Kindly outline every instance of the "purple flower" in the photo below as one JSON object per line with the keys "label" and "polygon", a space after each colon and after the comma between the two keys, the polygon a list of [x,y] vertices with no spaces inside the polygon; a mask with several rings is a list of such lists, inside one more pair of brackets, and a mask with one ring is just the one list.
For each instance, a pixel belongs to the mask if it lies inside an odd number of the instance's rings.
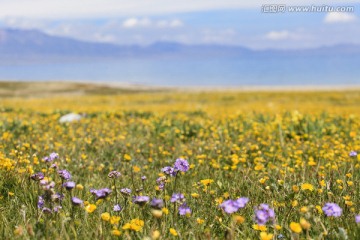
{"label": "purple flower", "polygon": [[220,207],[227,213],[230,214],[235,212],[239,209],[237,204],[235,203],[236,202],[230,199],[225,201],[221,204],[220,203]]}
{"label": "purple flower", "polygon": [[91,189],[90,192],[91,193],[94,195],[95,195],[96,199],[102,199],[107,197],[107,196],[113,191],[107,188],[102,188],[104,189],[95,190],[97,189]]}
{"label": "purple flower", "polygon": [[244,208],[247,203],[248,203],[249,199],[245,197],[241,197],[234,201],[236,205],[240,208]]}
{"label": "purple flower", "polygon": [[180,202],[184,200],[185,200],[184,195],[180,193],[174,193],[171,198],[170,200],[172,203],[176,202]]}
{"label": "purple flower", "polygon": [[84,202],[80,199],[76,197],[72,197],[71,200],[73,204],[79,206],[77,205],[82,205],[83,203]]}
{"label": "purple flower", "polygon": [[133,203],[137,204],[141,206],[145,205],[148,201],[149,203],[150,198],[147,196],[137,196],[133,198]]}
{"label": "purple flower", "polygon": [[184,159],[179,158],[179,159],[176,160],[174,164],[174,170],[177,171],[186,172],[188,171],[190,167],[188,161]]}
{"label": "purple flower", "polygon": [[63,187],[64,187],[68,190],[72,190],[75,186],[76,185],[75,182],[71,181],[67,182],[66,181],[63,185]]}
{"label": "purple flower", "polygon": [[121,173],[117,171],[111,171],[108,175],[109,178],[119,178],[121,175]]}
{"label": "purple flower", "polygon": [[43,208],[45,203],[43,197],[41,196],[38,197],[37,207],[41,209]]}
{"label": "purple flower", "polygon": [[357,152],[355,151],[350,151],[349,156],[352,157],[356,157],[357,156]]}
{"label": "purple flower", "polygon": [[56,213],[60,211],[61,208],[62,210],[62,207],[60,206],[55,206],[53,210],[55,213],[56,211]]}
{"label": "purple flower", "polygon": [[50,162],[54,161],[54,160],[59,158],[59,157],[58,153],[52,152],[54,153],[52,153],[48,156],[47,156],[42,159],[46,162]]}
{"label": "purple flower", "polygon": [[164,203],[162,199],[153,198],[150,204],[151,207],[157,209],[162,209],[164,205]]}
{"label": "purple flower", "polygon": [[61,178],[65,180],[70,180],[71,178],[71,174],[66,170],[59,170],[58,173]]}
{"label": "purple flower", "polygon": [[163,190],[165,186],[165,183],[161,183],[158,185],[159,189],[159,190]]}
{"label": "purple flower", "polygon": [[220,206],[225,212],[229,214],[233,213],[237,211],[241,208],[244,208],[247,203],[250,200],[247,198],[243,197],[235,200],[230,200],[232,199],[223,202]]}
{"label": "purple flower", "polygon": [[144,181],[148,178],[146,176],[142,176],[141,179],[143,181]]}
{"label": "purple flower", "polygon": [[158,183],[162,183],[166,181],[166,177],[164,176],[160,177],[155,181]]}
{"label": "purple flower", "polygon": [[342,209],[335,203],[326,203],[322,209],[324,211],[325,215],[329,217],[332,216],[336,217],[340,217],[342,213]]}
{"label": "purple flower", "polygon": [[45,190],[49,190],[54,188],[55,186],[55,182],[51,181],[53,182],[47,183],[49,182],[45,183],[44,184],[42,188]]}
{"label": "purple flower", "polygon": [[123,195],[128,196],[131,194],[131,189],[127,188],[124,188],[120,189],[120,191]]}
{"label": "purple flower", "polygon": [[186,203],[183,203],[183,204],[179,206],[179,214],[182,215],[189,215],[191,214],[191,210]]}
{"label": "purple flower", "polygon": [[355,221],[356,223],[360,223],[360,215],[356,215],[355,217]]}
{"label": "purple flower", "polygon": [[55,164],[53,164],[49,167],[52,168],[57,169],[58,168],[57,164],[53,163]]}
{"label": "purple flower", "polygon": [[176,176],[176,171],[174,170],[175,169],[169,166],[167,166],[161,169],[161,171],[167,175],[172,176]]}
{"label": "purple flower", "polygon": [[265,225],[268,221],[273,220],[274,220],[275,216],[275,214],[274,210],[270,208],[267,204],[260,204],[260,205],[256,211],[255,212],[255,221],[256,221],[258,225]]}
{"label": "purple flower", "polygon": [[52,161],[59,158],[59,154],[54,152],[52,152],[49,156],[50,160]]}
{"label": "purple flower", "polygon": [[35,181],[39,181],[44,179],[44,174],[42,172],[38,172],[30,176],[31,179]]}
{"label": "purple flower", "polygon": [[121,207],[119,204],[116,204],[115,206],[114,204],[113,211],[117,212],[121,211],[122,208]]}

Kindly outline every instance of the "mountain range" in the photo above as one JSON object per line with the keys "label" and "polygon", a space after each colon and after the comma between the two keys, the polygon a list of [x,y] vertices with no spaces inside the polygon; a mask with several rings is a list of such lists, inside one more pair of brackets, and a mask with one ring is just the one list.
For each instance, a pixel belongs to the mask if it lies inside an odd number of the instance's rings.
{"label": "mountain range", "polygon": [[71,60],[92,59],[96,58],[101,59],[141,58],[207,58],[211,57],[240,58],[254,58],[259,57],[263,58],[288,56],[293,57],[303,57],[324,56],[329,57],[354,56],[352,55],[360,56],[360,45],[347,44],[322,47],[310,49],[288,50],[271,49],[261,50],[253,50],[245,47],[237,46],[209,45],[188,45],[172,42],[157,42],[148,46],[128,45],[119,45],[107,43],[87,42],[64,37],[49,35],[37,30],[5,29],[0,29],[0,63],[29,62],[39,61],[41,62]]}

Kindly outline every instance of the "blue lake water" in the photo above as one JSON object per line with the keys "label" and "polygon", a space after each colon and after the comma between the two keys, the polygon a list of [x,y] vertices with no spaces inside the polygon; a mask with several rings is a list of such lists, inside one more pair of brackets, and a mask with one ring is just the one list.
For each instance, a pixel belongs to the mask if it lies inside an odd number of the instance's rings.
{"label": "blue lake water", "polygon": [[349,85],[360,84],[360,57],[347,57],[338,58],[319,57],[313,58],[306,57],[246,58],[191,59],[130,59],[74,62],[62,63],[49,63],[15,64],[0,65],[0,80],[17,80],[28,81],[37,80],[46,81],[61,80],[122,82],[151,85],[182,86],[217,86],[270,85],[274,86],[279,85]]}

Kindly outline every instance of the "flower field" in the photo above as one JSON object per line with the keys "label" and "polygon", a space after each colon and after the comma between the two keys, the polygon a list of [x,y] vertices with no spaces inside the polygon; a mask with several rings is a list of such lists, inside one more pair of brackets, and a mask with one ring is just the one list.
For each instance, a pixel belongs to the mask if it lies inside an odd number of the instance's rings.
{"label": "flower field", "polygon": [[[110,95],[94,94],[67,96],[25,97],[0,98],[0,239],[254,239],[360,239],[360,108],[360,91],[351,91],[265,92],[184,92],[178,91],[130,92]],[[59,124],[60,117],[71,112],[83,113],[82,120]]]}

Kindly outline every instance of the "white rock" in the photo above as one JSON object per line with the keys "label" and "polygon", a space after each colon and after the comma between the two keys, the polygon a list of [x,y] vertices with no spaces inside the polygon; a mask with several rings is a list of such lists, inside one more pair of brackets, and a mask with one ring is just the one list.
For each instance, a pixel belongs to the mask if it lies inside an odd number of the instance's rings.
{"label": "white rock", "polygon": [[68,113],[70,114],[63,115],[59,120],[60,123],[64,123],[68,122],[79,121],[82,117],[81,115],[74,113]]}

